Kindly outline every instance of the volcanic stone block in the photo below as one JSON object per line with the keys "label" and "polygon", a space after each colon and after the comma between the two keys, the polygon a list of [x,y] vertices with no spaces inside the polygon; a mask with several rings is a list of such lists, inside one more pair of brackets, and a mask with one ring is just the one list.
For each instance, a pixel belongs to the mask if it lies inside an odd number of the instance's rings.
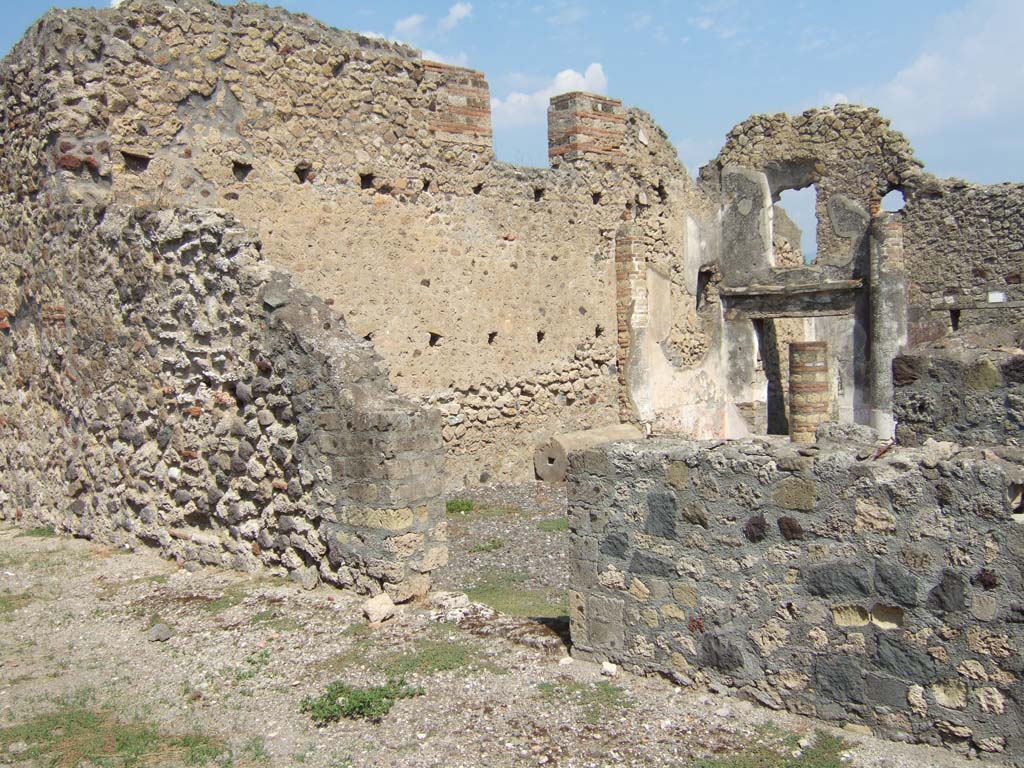
{"label": "volcanic stone block", "polygon": [[857,703],[862,703],[866,701],[864,680],[862,670],[854,659],[841,656],[826,656],[817,658],[815,665],[815,683],[817,688],[823,692],[840,701],[851,701]]}
{"label": "volcanic stone block", "polygon": [[879,634],[878,639],[878,645],[876,653],[876,659],[879,667],[902,679],[914,682],[927,682],[933,679],[935,675],[935,668],[933,660],[925,653],[899,637],[887,634]]}
{"label": "volcanic stone block", "polygon": [[859,564],[838,561],[809,568],[806,573],[805,578],[806,588],[811,594],[822,597],[828,597],[834,595],[857,595],[868,596],[872,590],[872,584],[871,575],[865,567]]}
{"label": "volcanic stone block", "polygon": [[926,606],[936,612],[945,613],[953,613],[961,611],[965,608],[966,602],[964,579],[961,575],[950,569],[944,569],[940,581],[929,593]]}
{"label": "volcanic stone block", "polygon": [[884,560],[875,560],[875,590],[882,596],[907,607],[914,607],[917,603],[917,578],[898,565]]}
{"label": "volcanic stone block", "polygon": [[647,504],[648,510],[646,532],[650,535],[667,538],[674,538],[676,534],[676,499],[673,494],[657,491],[651,491],[647,497]]}

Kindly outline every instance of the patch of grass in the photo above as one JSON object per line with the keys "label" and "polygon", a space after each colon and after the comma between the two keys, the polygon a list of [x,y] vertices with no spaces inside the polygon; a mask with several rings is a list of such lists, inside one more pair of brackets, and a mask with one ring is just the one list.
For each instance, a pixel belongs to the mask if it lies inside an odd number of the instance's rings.
{"label": "patch of grass", "polygon": [[121,768],[142,768],[171,765],[205,766],[225,753],[225,747],[214,739],[198,731],[177,735],[163,733],[156,724],[139,716],[124,720],[110,708],[94,708],[80,702],[65,701],[55,712],[38,715],[22,724],[0,729],[0,753],[5,753],[11,744],[21,742],[28,746],[22,757],[56,768],[71,768],[84,765],[107,766]]}
{"label": "patch of grass", "polygon": [[448,516],[458,519],[480,519],[511,516],[522,514],[522,510],[514,507],[491,506],[486,504],[482,504],[468,499],[451,499],[446,504],[446,511]]}
{"label": "patch of grass", "polygon": [[296,619],[279,614],[275,609],[268,609],[259,612],[252,617],[251,624],[281,632],[287,632],[296,630],[301,627],[301,623]]}
{"label": "patch of grass", "polygon": [[583,708],[586,722],[597,722],[611,710],[629,708],[634,705],[627,698],[622,688],[608,681],[599,681],[595,683],[583,683],[572,681],[555,682],[538,684],[538,690],[543,698],[560,702],[574,704]]}
{"label": "patch of grass", "polygon": [[218,597],[211,599],[196,595],[203,611],[213,614],[218,614],[241,604],[259,589],[263,588],[287,586],[288,582],[280,577],[259,575],[228,586]]}
{"label": "patch of grass", "polygon": [[243,747],[242,752],[245,759],[252,764],[263,765],[269,765],[270,761],[270,756],[266,749],[265,742],[261,737],[256,736],[249,739]]}
{"label": "patch of grass", "polygon": [[470,549],[470,553],[487,553],[496,551],[502,549],[504,546],[504,541],[500,538],[495,537],[475,546]]}
{"label": "patch of grass", "polygon": [[360,622],[356,622],[345,627],[340,633],[344,637],[353,637],[357,639],[364,639],[370,637],[374,631],[372,627],[368,624]]}
{"label": "patch of grass", "polygon": [[29,594],[17,594],[6,592],[0,593],[0,617],[5,617],[9,614],[23,607],[31,602],[32,598]]}
{"label": "patch of grass", "polygon": [[467,499],[454,498],[448,500],[446,503],[446,514],[465,514],[474,510],[474,501]]}
{"label": "patch of grass", "polygon": [[389,678],[402,678],[411,674],[429,674],[466,668],[484,669],[495,672],[502,672],[503,670],[483,660],[479,651],[474,647],[451,640],[420,640],[412,652],[401,654],[393,654],[383,660],[382,666]]}
{"label": "patch of grass", "polygon": [[537,527],[540,531],[552,533],[568,531],[568,519],[563,517],[539,521]]}
{"label": "patch of grass", "polygon": [[482,603],[504,614],[537,618],[556,618],[567,614],[567,602],[564,590],[550,589],[539,590],[522,588],[521,583],[527,579],[525,575],[513,572],[497,571],[488,574],[474,586],[464,590],[471,601]]}
{"label": "patch of grass", "polygon": [[392,678],[384,685],[361,688],[350,686],[339,681],[330,684],[322,695],[315,697],[306,697],[301,701],[300,712],[308,713],[317,725],[322,726],[339,720],[343,717],[350,719],[364,719],[374,722],[379,722],[387,715],[398,700],[423,695],[423,688],[407,686],[403,678]]}
{"label": "patch of grass", "polygon": [[806,749],[799,748],[800,735],[784,733],[773,727],[760,729],[758,734],[746,748],[728,754],[699,759],[688,764],[689,768],[844,768],[843,753],[851,746],[843,739],[820,730],[816,731],[813,743]]}
{"label": "patch of grass", "polygon": [[270,657],[270,653],[269,649],[265,649],[256,654],[250,654],[243,659],[243,666],[235,670],[235,679],[240,682],[251,679],[259,674],[269,663]]}
{"label": "patch of grass", "polygon": [[57,534],[54,528],[50,526],[42,526],[25,530],[17,534],[17,537],[46,538],[55,537]]}

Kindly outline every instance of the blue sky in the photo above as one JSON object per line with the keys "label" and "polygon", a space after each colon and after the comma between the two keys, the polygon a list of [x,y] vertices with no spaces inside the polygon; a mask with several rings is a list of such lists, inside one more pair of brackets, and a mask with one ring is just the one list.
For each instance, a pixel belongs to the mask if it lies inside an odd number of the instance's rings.
{"label": "blue sky", "polygon": [[[546,165],[546,97],[559,90],[592,89],[649,111],[667,131],[692,175],[717,153],[730,127],[756,112],[794,112],[843,100],[878,106],[911,141],[929,172],[987,183],[1024,180],[1024,60],[1019,53],[1024,30],[1024,0],[813,0],[634,0],[628,3],[579,0],[443,0],[402,0],[372,3],[337,0],[284,0],[286,9],[307,13],[331,25],[403,40],[428,52],[428,56],[484,70],[491,87],[496,149],[499,159],[530,165]],[[99,1],[0,0],[4,23],[0,32],[0,51],[6,52],[21,33],[50,6],[107,5]]]}

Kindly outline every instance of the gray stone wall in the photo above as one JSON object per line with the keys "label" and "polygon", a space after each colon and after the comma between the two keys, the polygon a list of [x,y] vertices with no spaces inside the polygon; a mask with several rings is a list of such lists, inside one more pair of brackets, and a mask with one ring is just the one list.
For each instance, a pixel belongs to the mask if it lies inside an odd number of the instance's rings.
{"label": "gray stone wall", "polygon": [[992,348],[975,338],[975,344],[937,347],[927,344],[893,360],[894,414],[897,421],[897,440],[904,445],[922,445],[928,438],[970,445],[1019,445],[1024,431],[1024,353],[1014,344]]}
{"label": "gray stone wall", "polygon": [[590,449],[572,454],[569,482],[572,573],[570,612],[574,653],[620,663],[637,671],[667,675],[682,683],[731,689],[768,706],[835,721],[862,724],[891,738],[947,744],[984,753],[1020,754],[1024,623],[1023,528],[1020,522],[1021,456],[1006,449],[983,451],[932,442],[925,450],[880,448],[847,429],[836,444],[820,443],[796,449],[782,439],[690,442],[659,439]]}
{"label": "gray stone wall", "polygon": [[975,185],[956,179],[940,179],[924,174],[903,189],[908,201],[902,213],[909,285],[910,341],[913,346],[945,336],[955,330],[968,330],[979,327],[1024,326],[1024,286],[1020,283],[1024,269],[1024,184]]}
{"label": "gray stone wall", "polygon": [[70,533],[121,546],[149,545],[184,564],[215,564],[250,570],[263,566],[289,573],[309,587],[322,580],[372,593],[385,589],[398,601],[427,591],[430,571],[446,562],[439,415],[397,397],[369,344],[355,338],[324,302],[290,285],[288,274],[271,271],[263,261],[258,240],[224,212],[55,205],[47,208],[23,199],[4,208],[0,303],[6,315],[0,337],[0,518],[44,521]]}

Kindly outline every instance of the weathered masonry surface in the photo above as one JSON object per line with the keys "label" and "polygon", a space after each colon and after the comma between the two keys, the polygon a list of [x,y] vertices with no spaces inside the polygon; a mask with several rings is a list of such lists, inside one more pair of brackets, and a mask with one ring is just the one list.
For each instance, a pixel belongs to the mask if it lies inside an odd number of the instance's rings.
{"label": "weathered masonry surface", "polygon": [[835,445],[824,441],[797,450],[782,439],[690,442],[659,439],[580,451],[571,455],[570,502],[575,592],[569,597],[574,651],[682,680],[721,684],[765,705],[835,721],[861,723],[892,738],[967,745],[982,752],[1019,756],[1022,745],[1020,651],[1024,637],[1024,592],[1020,564],[1024,552],[1019,451],[971,449],[934,441],[922,449],[877,450],[875,442],[858,443],[856,432],[840,431]]}
{"label": "weathered masonry surface", "polygon": [[[114,9],[50,12],[0,64],[0,518],[37,519],[112,544],[146,543],[183,562],[278,568],[312,587],[319,580],[404,600],[423,593],[446,557],[443,491],[484,482],[533,478],[535,451],[559,479],[572,446],[589,446],[569,460],[574,554],[573,637],[578,649],[644,670],[732,686],[765,704],[866,724],[893,737],[946,742],[979,752],[1021,752],[1021,464],[1024,229],[1024,184],[978,186],[926,174],[905,137],[874,109],[849,105],[748,118],[694,181],[652,117],[607,96],[575,92],[553,97],[548,112],[548,169],[516,167],[493,157],[489,85],[478,71],[426,61],[412,48],[333,29],[276,8],[195,0],[127,0]],[[790,422],[788,344],[823,341],[819,443],[796,448],[780,442]],[[779,204],[783,191],[815,188],[817,258],[801,254],[801,233]],[[899,190],[905,208],[883,214],[881,198]],[[592,448],[621,433],[658,439]]]}
{"label": "weathered masonry surface", "polygon": [[[297,287],[289,273],[265,261],[258,236],[227,211],[146,203],[114,189],[119,174],[140,172],[144,160],[112,143],[99,110],[118,107],[97,61],[122,61],[131,27],[103,12],[47,16],[19,50],[34,46],[31,58],[16,52],[0,66],[6,133],[0,171],[0,372],[0,514],[5,519],[32,518],[73,533],[118,545],[148,544],[184,564],[216,564],[248,569],[264,566],[286,572],[311,587],[320,580],[370,593],[386,590],[398,601],[427,591],[430,572],[446,562],[440,416],[398,395],[369,343],[353,335],[327,302]],[[107,18],[117,28],[105,42],[89,37],[73,18],[86,25]],[[113,153],[135,170],[111,169]],[[152,51],[143,57],[152,65],[163,56]]]}
{"label": "weathered masonry surface", "polygon": [[[838,420],[883,425],[891,421],[891,388],[883,375],[890,353],[882,327],[900,327],[910,344],[946,336],[955,322],[971,328],[1020,319],[1021,185],[974,186],[925,174],[906,139],[874,110],[846,105],[789,115],[756,115],[735,128],[695,184],[652,117],[606,96],[573,92],[553,98],[548,114],[549,169],[523,168],[496,161],[492,150],[489,88],[482,72],[425,61],[411,48],[325,27],[305,17],[259,6],[221,6],[206,0],[131,0],[112,10],[52,12],[33,27],[4,63],[5,108],[13,151],[0,162],[25,193],[38,173],[60,181],[74,202],[223,208],[259,235],[271,262],[292,272],[294,283],[328,301],[356,336],[372,341],[399,393],[442,411],[446,477],[453,488],[491,480],[528,479],[534,449],[555,435],[631,421],[652,432],[702,438],[785,431],[787,341],[829,340]],[[873,247],[880,247],[877,201],[890,190],[901,190],[908,201],[898,218],[907,285],[894,312],[876,314]],[[777,203],[782,191],[810,185],[817,190],[819,256],[808,266],[800,256],[800,233]]]}

